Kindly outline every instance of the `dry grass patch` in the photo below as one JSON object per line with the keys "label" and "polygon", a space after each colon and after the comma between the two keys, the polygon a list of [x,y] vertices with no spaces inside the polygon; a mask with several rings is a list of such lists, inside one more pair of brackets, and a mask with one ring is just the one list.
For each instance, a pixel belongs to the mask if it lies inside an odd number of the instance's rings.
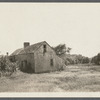
{"label": "dry grass patch", "polygon": [[13,74],[9,77],[4,77],[0,78],[0,92],[96,92],[100,91],[100,74],[99,69],[100,71],[100,66],[84,66],[79,65],[77,66],[68,66],[67,65],[66,70],[59,72],[59,71],[47,73],[36,74],[32,74],[24,73],[19,71]]}

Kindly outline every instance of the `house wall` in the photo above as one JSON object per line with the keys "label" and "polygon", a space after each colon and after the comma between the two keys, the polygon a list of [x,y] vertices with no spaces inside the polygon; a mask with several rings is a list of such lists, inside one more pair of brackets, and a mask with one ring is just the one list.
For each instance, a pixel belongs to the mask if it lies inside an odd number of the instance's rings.
{"label": "house wall", "polygon": [[[53,71],[59,70],[63,67],[64,63],[62,59],[56,55],[55,51],[45,42],[43,44],[40,48],[37,48],[37,49],[34,53],[20,54],[12,57],[13,60],[14,58],[14,60],[19,62],[19,66],[21,69],[21,70],[25,71],[26,69],[26,71],[30,69],[32,71],[36,73],[48,72]],[[44,47],[43,45],[46,45],[46,51],[44,54]],[[51,65],[51,60],[53,60],[53,65]],[[26,63],[27,61],[27,65]],[[25,66],[26,65],[28,66]],[[23,67],[24,66],[26,67]]]}
{"label": "house wall", "polygon": [[[23,71],[32,71],[32,72],[35,72],[35,66],[34,65],[35,62],[34,62],[34,54],[32,53],[31,54],[21,54],[21,55],[18,55],[16,56],[17,61],[19,62],[19,67],[21,68],[21,70],[23,70]],[[25,64],[23,65],[23,63],[25,63],[25,61],[27,62],[26,67]],[[24,67],[23,67],[24,66]]]}
{"label": "house wall", "polygon": [[[57,56],[56,55],[54,51],[52,50],[50,46],[46,44],[45,42],[34,54],[35,64],[35,71],[36,73],[47,72],[58,70],[59,70],[59,68],[63,66],[62,59]],[[43,53],[43,45],[45,44],[46,46],[47,52]],[[50,63],[51,59],[53,59],[53,66],[51,66],[51,61]]]}
{"label": "house wall", "polygon": [[63,59],[57,56],[55,56],[55,64],[56,62],[55,67],[59,70],[60,70],[65,67],[65,65]]}

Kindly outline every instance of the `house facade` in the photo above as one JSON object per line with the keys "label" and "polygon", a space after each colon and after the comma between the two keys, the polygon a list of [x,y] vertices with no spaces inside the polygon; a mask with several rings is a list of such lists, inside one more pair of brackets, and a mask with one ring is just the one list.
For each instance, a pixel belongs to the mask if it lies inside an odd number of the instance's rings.
{"label": "house facade", "polygon": [[19,49],[15,51],[15,52],[11,54],[10,59],[13,61],[17,61],[19,62],[19,66],[22,71],[32,72],[34,73],[38,73],[47,72],[60,70],[64,65],[64,63],[62,59],[56,55],[55,51],[52,48],[46,41],[45,41],[31,45],[27,42],[28,43],[24,43],[24,48]]}

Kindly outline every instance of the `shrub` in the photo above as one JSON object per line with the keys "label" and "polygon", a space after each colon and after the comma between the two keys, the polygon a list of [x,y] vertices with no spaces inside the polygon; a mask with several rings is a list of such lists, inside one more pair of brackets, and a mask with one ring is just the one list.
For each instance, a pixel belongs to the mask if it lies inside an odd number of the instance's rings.
{"label": "shrub", "polygon": [[7,56],[4,56],[0,58],[0,71],[2,76],[8,76],[15,72],[18,65],[15,61],[14,63],[10,62],[10,61]]}
{"label": "shrub", "polygon": [[97,54],[97,55],[92,58],[91,62],[94,63],[98,65],[100,65],[100,53]]}

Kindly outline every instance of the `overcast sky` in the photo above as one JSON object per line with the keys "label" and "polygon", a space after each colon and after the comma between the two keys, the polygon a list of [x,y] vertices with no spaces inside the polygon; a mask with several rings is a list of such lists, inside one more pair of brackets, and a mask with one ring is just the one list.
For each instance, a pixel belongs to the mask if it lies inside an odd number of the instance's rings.
{"label": "overcast sky", "polygon": [[40,3],[42,4],[36,3],[14,3],[10,4],[10,3],[5,4],[1,3],[0,6],[0,54],[6,54],[6,52],[10,52],[8,53],[10,54],[15,50],[23,47],[23,42],[29,42],[32,44],[43,41],[47,41],[51,46],[55,46],[61,43],[65,43],[67,47],[68,46],[72,48],[71,54],[81,54],[84,56],[92,57],[93,56],[100,52],[100,3],[98,4],[94,3],[79,3],[64,3],[50,3],[52,4],[46,3]]}

